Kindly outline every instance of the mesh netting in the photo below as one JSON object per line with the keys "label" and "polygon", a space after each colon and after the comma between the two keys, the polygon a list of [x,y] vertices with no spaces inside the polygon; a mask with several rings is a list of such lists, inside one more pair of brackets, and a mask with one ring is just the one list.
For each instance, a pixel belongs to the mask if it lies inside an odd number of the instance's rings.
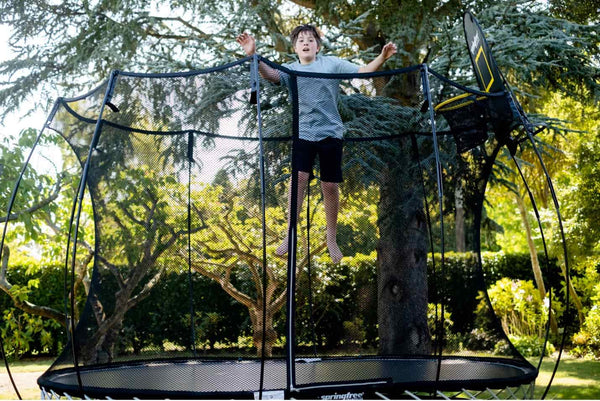
{"label": "mesh netting", "polygon": [[[65,254],[61,255],[67,274],[68,313],[75,321],[64,352],[38,382],[46,388],[75,395],[142,397],[245,397],[264,390],[294,391],[295,396],[318,396],[341,392],[404,394],[404,390],[429,392],[491,387],[504,388],[534,381],[537,371],[516,351],[490,305],[481,264],[481,227],[486,221],[483,204],[485,190],[499,147],[483,93],[467,90],[420,67],[370,74],[321,75],[295,73],[260,57],[260,61],[289,75],[287,86],[254,79],[251,66],[259,60],[250,58],[215,69],[182,74],[147,75],[116,72],[106,84],[79,99],[60,99],[43,134],[54,145],[50,149],[75,179],[64,185]],[[327,238],[327,181],[321,179],[321,165],[332,161],[318,155],[303,197],[298,195],[298,141],[310,124],[319,133],[318,122],[305,121],[304,101],[319,103],[319,94],[304,90],[313,79],[340,90],[338,110],[344,138],[336,240],[344,259],[332,264]],[[446,253],[457,250],[457,220],[465,242],[459,251],[470,255],[469,265],[460,271],[447,268]],[[443,103],[462,93],[470,104]],[[17,200],[15,208],[25,208],[27,200]],[[287,253],[279,251],[285,243],[291,245]],[[499,355],[498,343],[506,344]]]}

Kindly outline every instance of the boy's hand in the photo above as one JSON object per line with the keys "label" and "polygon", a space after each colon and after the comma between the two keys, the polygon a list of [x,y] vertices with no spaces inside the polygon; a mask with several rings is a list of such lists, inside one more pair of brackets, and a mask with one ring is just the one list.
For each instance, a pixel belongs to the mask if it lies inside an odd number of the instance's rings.
{"label": "boy's hand", "polygon": [[392,56],[397,53],[397,48],[395,44],[391,42],[385,45],[382,49],[381,54],[384,58],[386,60],[390,58]]}
{"label": "boy's hand", "polygon": [[247,33],[243,33],[239,35],[238,35],[236,39],[236,40],[241,46],[247,55],[247,56],[251,56],[255,54],[256,50],[256,45],[254,37]]}

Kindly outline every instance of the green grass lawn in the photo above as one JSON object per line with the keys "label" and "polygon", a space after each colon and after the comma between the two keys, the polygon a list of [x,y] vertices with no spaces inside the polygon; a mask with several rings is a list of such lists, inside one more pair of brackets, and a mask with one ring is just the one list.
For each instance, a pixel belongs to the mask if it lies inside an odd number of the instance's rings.
{"label": "green grass lawn", "polygon": [[[565,356],[561,360],[559,364],[558,370],[547,395],[546,399],[550,400],[555,399],[588,399],[600,400],[600,361],[577,359]],[[551,377],[552,372],[555,364],[555,360],[547,358],[542,364],[538,378],[536,381],[536,387],[534,398],[539,399],[543,394]],[[536,358],[529,361],[536,366],[538,361]]]}
{"label": "green grass lawn", "polygon": [[[565,356],[561,361],[552,385],[546,397],[547,400],[564,399],[600,400],[600,361],[577,359]],[[19,361],[10,364],[11,371],[15,377],[22,373],[29,373],[28,380],[20,382],[19,391],[23,399],[40,399],[40,391],[34,379],[49,367],[53,359],[44,358]],[[542,365],[536,384],[534,398],[539,399],[545,390],[555,364],[555,360],[546,358]],[[17,399],[16,394],[11,387],[3,387],[0,392],[0,400]],[[7,377],[3,363],[0,369],[0,376]],[[532,358],[530,362],[537,367],[537,358]]]}
{"label": "green grass lawn", "polygon": [[[53,357],[49,358],[46,357],[42,358],[27,358],[22,360],[10,362],[9,365],[11,372],[23,373],[32,372],[42,372],[46,370],[52,363],[56,358]],[[6,373],[4,361],[0,361],[0,373]]]}

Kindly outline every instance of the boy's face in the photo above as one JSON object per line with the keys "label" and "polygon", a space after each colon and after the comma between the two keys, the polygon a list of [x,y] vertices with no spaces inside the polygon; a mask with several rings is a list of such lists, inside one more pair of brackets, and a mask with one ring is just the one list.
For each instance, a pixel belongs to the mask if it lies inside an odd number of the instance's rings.
{"label": "boy's face", "polygon": [[299,33],[298,37],[294,46],[294,50],[298,56],[301,63],[309,63],[314,61],[319,50],[319,46],[317,41],[312,32],[307,31],[303,31]]}

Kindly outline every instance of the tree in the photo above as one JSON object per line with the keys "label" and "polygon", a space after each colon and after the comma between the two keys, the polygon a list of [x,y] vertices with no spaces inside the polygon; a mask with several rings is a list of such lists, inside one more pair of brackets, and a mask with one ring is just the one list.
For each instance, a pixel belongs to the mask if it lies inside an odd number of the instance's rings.
{"label": "tree", "polygon": [[[460,29],[460,13],[471,7],[486,30],[500,68],[514,85],[534,95],[541,89],[562,91],[568,95],[598,98],[598,68],[590,59],[597,54],[597,27],[573,24],[550,16],[543,1],[514,1],[501,3],[490,1],[457,1],[401,2],[389,0],[378,2],[363,0],[349,4],[343,1],[277,1],[255,0],[248,4],[225,1],[181,1],[167,13],[163,12],[170,4],[158,2],[156,6],[144,0],[81,2],[63,2],[59,5],[12,0],[4,3],[0,9],[0,23],[8,23],[15,29],[11,41],[17,57],[0,65],[0,72],[13,77],[0,90],[0,105],[8,112],[37,90],[48,90],[56,85],[67,91],[77,91],[106,77],[111,69],[151,71],[177,70],[205,67],[242,57],[232,38],[243,30],[250,30],[263,41],[259,50],[278,61],[288,60],[286,34],[294,23],[308,19],[320,26],[326,33],[325,49],[345,57],[368,60],[387,39],[399,42],[401,50],[397,59],[389,63],[389,67],[399,67],[430,60],[435,68],[463,80],[470,70]],[[425,257],[426,251],[421,201],[416,197],[407,210],[398,211],[393,207],[403,195],[418,193],[409,173],[415,162],[405,157],[404,165],[388,166],[385,170],[380,192],[380,299],[389,306],[396,305],[398,313],[398,326],[411,328],[418,333],[395,340],[392,333],[382,325],[381,336],[386,352],[427,352],[426,310]],[[416,75],[391,88],[386,95],[406,103],[421,89]],[[410,143],[399,143],[398,154],[409,154]],[[420,234],[408,239],[401,228],[413,228]],[[405,310],[408,303],[419,310]],[[26,41],[33,37],[43,40]]]}
{"label": "tree", "polygon": [[[264,353],[268,356],[272,356],[272,346],[278,336],[273,326],[275,316],[285,304],[287,292],[286,284],[286,275],[283,261],[272,260],[264,266],[262,255],[262,238],[261,215],[259,204],[250,205],[238,188],[233,190],[238,194],[219,200],[224,187],[218,185],[214,187],[208,186],[196,194],[194,213],[202,223],[202,228],[193,235],[192,242],[193,253],[192,268],[199,273],[219,283],[226,293],[248,309],[253,331],[253,342],[259,356],[263,353],[262,338],[266,339]],[[266,211],[269,230],[267,234],[271,241],[270,246],[274,246],[278,240],[275,228],[282,230],[284,220],[280,208],[271,208]],[[302,268],[307,262],[307,254],[299,258],[295,274],[299,275]],[[315,246],[314,253],[320,253],[326,246],[326,242],[322,241]]]}
{"label": "tree", "polygon": [[[68,320],[64,311],[31,302],[26,288],[19,288],[10,283],[7,277],[11,248],[22,254],[40,250],[44,259],[50,260],[64,253],[59,244],[65,239],[68,217],[66,205],[73,199],[73,190],[79,170],[65,167],[69,165],[68,156],[60,145],[65,143],[59,137],[50,135],[39,142],[39,147],[48,147],[58,154],[63,153],[63,158],[37,160],[37,167],[30,165],[24,170],[20,183],[18,195],[14,197],[14,203],[10,214],[5,214],[16,182],[28,152],[36,140],[37,132],[32,129],[22,131],[16,146],[10,144],[12,138],[6,136],[4,143],[0,145],[0,157],[3,173],[0,182],[3,215],[0,215],[0,222],[10,224],[12,229],[8,232],[3,245],[0,278],[0,289],[12,299],[16,307],[26,312],[50,319],[66,327]],[[82,237],[82,242],[88,251],[82,253],[76,261],[75,291],[68,296],[77,298],[80,288],[85,286],[89,266],[93,253],[89,244],[89,237]]]}
{"label": "tree", "polygon": [[589,22],[592,23],[598,21],[598,5],[592,0],[577,1],[571,0],[550,0],[550,9],[553,14],[559,17],[572,21],[580,23],[585,23]]}
{"label": "tree", "polygon": [[545,98],[543,112],[562,120],[565,127],[565,132],[553,140],[562,151],[561,163],[555,173],[560,174],[559,179],[563,184],[559,193],[562,203],[563,212],[566,217],[567,245],[569,245],[569,254],[574,263],[598,252],[599,224],[600,218],[598,214],[600,201],[598,197],[598,144],[600,140],[599,134],[598,111],[594,103],[581,103],[557,94],[549,94],[547,100]]}

